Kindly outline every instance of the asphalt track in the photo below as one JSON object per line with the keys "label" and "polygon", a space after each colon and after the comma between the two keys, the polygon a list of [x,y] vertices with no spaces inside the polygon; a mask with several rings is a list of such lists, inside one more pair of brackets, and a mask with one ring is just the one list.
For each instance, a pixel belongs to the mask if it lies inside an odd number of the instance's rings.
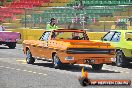
{"label": "asphalt track", "polygon": [[[35,64],[33,65],[26,64],[25,59],[25,55],[23,54],[22,47],[19,43],[16,48],[17,49],[8,49],[8,47],[2,46],[0,46],[0,88],[83,88],[79,83],[78,80],[78,76],[80,76],[82,67],[85,66],[85,70],[89,72],[89,78],[92,79],[128,79],[132,80],[132,64],[125,68],[119,67],[112,65],[104,65],[102,70],[100,71],[94,71],[92,70],[90,65],[77,65],[79,64],[73,65],[67,65],[64,67],[60,69],[54,69],[52,66],[51,62],[36,60]],[[131,88],[132,88],[132,84],[131,86],[88,86],[84,88]]]}

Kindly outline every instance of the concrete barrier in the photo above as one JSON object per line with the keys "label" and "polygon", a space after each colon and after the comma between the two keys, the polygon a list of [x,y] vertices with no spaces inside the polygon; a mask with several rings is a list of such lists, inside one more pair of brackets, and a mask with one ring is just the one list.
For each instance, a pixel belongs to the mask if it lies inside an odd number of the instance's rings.
{"label": "concrete barrier", "polygon": [[102,36],[103,37],[106,33],[107,32],[87,32],[87,34],[90,40],[100,40]]}
{"label": "concrete barrier", "polygon": [[18,32],[21,34],[21,41],[20,39],[19,43],[22,43],[22,41],[27,40],[38,40],[41,35],[42,35],[45,30],[41,29],[10,29],[5,31],[9,31]]}
{"label": "concrete barrier", "polygon": [[132,30],[132,26],[128,26],[128,30]]}
{"label": "concrete barrier", "polygon": [[[21,34],[21,42],[24,40],[38,40],[45,30],[41,29],[11,29],[7,31],[20,32]],[[106,34],[106,32],[87,32],[88,36],[90,40],[100,40],[102,36],[103,38],[104,34]]]}

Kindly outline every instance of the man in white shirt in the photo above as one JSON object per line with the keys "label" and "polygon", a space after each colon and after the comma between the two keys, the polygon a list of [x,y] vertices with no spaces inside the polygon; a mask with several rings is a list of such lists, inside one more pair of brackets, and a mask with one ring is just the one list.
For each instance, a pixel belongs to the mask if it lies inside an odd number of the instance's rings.
{"label": "man in white shirt", "polygon": [[5,29],[1,24],[0,27],[0,31],[4,31]]}

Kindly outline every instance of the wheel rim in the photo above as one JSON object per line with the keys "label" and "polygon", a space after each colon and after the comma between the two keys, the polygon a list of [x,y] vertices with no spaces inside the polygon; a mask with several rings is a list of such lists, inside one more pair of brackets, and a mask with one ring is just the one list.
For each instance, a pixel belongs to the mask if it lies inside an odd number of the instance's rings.
{"label": "wheel rim", "polygon": [[119,53],[117,55],[117,64],[119,67],[122,63],[122,55],[123,54]]}
{"label": "wheel rim", "polygon": [[26,58],[27,62],[31,61],[30,60],[30,51],[27,51]]}
{"label": "wheel rim", "polygon": [[59,60],[57,56],[54,56],[54,65],[55,67],[58,66]]}

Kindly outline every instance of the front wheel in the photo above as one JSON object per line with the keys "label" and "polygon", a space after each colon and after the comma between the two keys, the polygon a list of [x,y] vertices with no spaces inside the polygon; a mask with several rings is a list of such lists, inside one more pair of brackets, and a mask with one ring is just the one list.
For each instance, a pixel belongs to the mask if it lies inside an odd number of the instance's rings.
{"label": "front wheel", "polygon": [[16,43],[11,43],[7,45],[9,46],[8,47],[11,49],[15,49],[16,45]]}
{"label": "front wheel", "polygon": [[95,70],[101,70],[103,66],[103,64],[92,64],[92,69]]}
{"label": "front wheel", "polygon": [[33,64],[35,61],[35,59],[33,58],[31,53],[30,50],[27,50],[26,55],[26,62],[29,64]]}
{"label": "front wheel", "polygon": [[53,67],[56,69],[60,68],[62,65],[62,64],[58,56],[57,55],[56,53],[53,57],[53,61],[52,64],[53,62]]}
{"label": "front wheel", "polygon": [[120,50],[116,52],[116,66],[127,66],[129,62],[128,61],[122,51],[121,52]]}

